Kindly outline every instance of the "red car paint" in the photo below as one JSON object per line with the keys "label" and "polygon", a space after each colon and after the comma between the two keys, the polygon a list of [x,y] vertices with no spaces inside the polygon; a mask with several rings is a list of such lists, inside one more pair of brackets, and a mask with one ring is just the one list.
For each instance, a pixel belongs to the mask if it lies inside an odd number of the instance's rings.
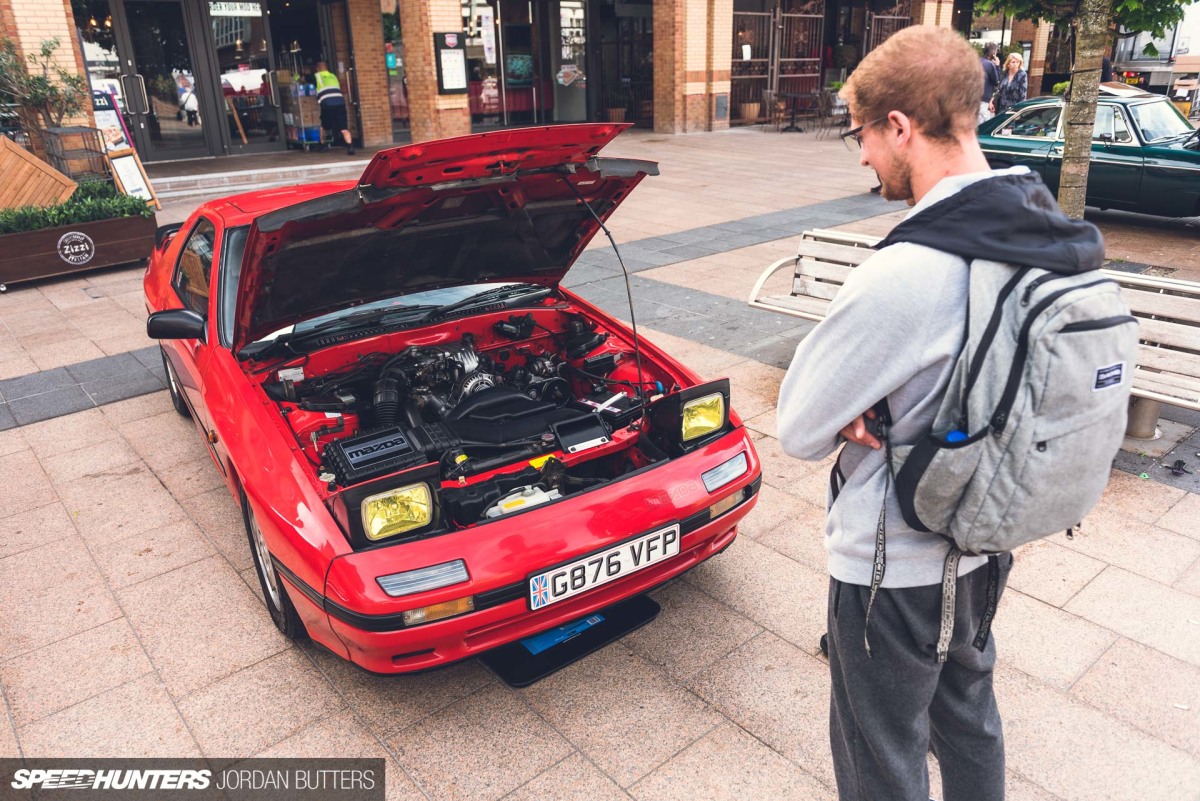
{"label": "red car paint", "polygon": [[[280,404],[265,394],[255,361],[242,359],[217,335],[223,247],[232,228],[252,225],[239,292],[255,291],[254,266],[266,237],[259,235],[257,221],[284,208],[329,197],[363,185],[416,180],[423,158],[443,170],[459,161],[467,177],[486,176],[496,163],[496,148],[484,135],[379,153],[360,182],[327,183],[247,194],[204,204],[154,252],[145,276],[146,304],[151,313],[185,307],[171,282],[186,239],[202,218],[217,229],[204,340],[172,339],[162,343],[211,455],[235,500],[244,492],[281,574],[283,587],[314,640],[364,668],[379,673],[402,673],[446,664],[576,619],[673,578],[726,547],[734,539],[739,521],[755,506],[761,467],[750,438],[732,409],[727,433],[687,453],[540,508],[438,536],[355,551],[327,504],[339,494],[317,479],[309,455],[280,412]],[[714,503],[749,486],[753,494],[730,511],[683,534],[679,556],[534,612],[523,594],[471,613],[422,625],[388,627],[386,620],[407,610],[518,585],[530,575],[664,525],[703,513]],[[465,331],[478,332],[481,350],[500,347],[486,333],[502,313],[492,313],[356,340],[312,353],[305,367],[315,375],[370,351],[396,352],[407,345],[457,340]],[[546,128],[547,151],[522,156],[523,161],[549,167],[558,159],[592,155],[618,132],[620,126],[593,125]],[[387,596],[376,580],[379,576],[464,559],[471,579],[465,583],[399,598]],[[647,377],[659,376],[684,388],[701,383],[701,379],[644,338],[640,348]],[[609,332],[613,349],[631,350],[632,332],[624,325],[568,291],[559,289],[562,300]],[[701,481],[701,473],[745,452],[748,470],[710,495]],[[234,338],[246,343],[250,324],[237,318]],[[620,449],[637,433],[621,431],[609,448]],[[556,307],[531,308],[539,319],[552,320]],[[248,314],[252,305],[239,298],[237,316]],[[300,418],[305,437],[313,430],[311,419]],[[587,244],[584,237],[570,260]]]}

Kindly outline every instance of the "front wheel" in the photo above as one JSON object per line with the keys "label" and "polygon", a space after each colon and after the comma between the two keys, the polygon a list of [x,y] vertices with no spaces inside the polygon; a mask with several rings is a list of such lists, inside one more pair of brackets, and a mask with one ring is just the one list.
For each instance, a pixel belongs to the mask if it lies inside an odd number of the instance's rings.
{"label": "front wheel", "polygon": [[299,616],[284,587],[272,560],[264,538],[244,491],[241,494],[242,514],[252,554],[264,599],[271,617],[277,628],[288,638],[297,641],[308,640],[308,634],[304,624]]}
{"label": "front wheel", "polygon": [[165,351],[160,346],[160,354],[162,359],[167,380],[169,394],[173,406],[180,415],[186,418],[191,418],[190,411],[182,394],[181,388],[174,369],[166,355]]}

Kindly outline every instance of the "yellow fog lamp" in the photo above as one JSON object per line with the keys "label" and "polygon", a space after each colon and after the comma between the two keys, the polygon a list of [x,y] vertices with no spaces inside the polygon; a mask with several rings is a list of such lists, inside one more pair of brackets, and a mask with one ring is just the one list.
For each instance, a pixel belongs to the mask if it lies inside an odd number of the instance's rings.
{"label": "yellow fog lamp", "polygon": [[367,539],[373,542],[427,526],[433,518],[433,499],[428,485],[423,482],[369,496],[363,500],[360,507],[364,534]]}
{"label": "yellow fog lamp", "polygon": [[690,400],[683,404],[681,412],[681,438],[684,443],[712,433],[722,428],[726,419],[725,396],[718,392]]}
{"label": "yellow fog lamp", "polygon": [[475,607],[473,595],[466,597],[403,612],[403,619],[406,626],[417,625],[451,617],[473,611]]}

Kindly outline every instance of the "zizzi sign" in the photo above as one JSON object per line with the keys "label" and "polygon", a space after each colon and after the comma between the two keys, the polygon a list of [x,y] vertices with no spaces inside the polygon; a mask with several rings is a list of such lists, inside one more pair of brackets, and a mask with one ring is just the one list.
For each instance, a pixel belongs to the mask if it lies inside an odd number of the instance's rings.
{"label": "zizzi sign", "polygon": [[69,265],[78,266],[88,263],[95,256],[95,246],[93,241],[87,234],[72,231],[63,235],[58,239],[57,250],[60,258]]}

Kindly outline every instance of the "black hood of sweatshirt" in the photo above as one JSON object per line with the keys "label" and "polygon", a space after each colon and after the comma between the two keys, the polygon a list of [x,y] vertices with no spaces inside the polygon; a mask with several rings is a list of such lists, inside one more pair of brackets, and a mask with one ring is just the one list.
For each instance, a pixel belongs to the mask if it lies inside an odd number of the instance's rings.
{"label": "black hood of sweatshirt", "polygon": [[876,248],[881,248],[901,242],[919,244],[959,256],[969,261],[978,258],[1069,274],[1081,273],[1101,268],[1104,258],[1104,243],[1099,230],[1091,223],[1070,218],[1061,212],[1054,198],[1036,173],[1002,175],[978,181],[901,222]]}

